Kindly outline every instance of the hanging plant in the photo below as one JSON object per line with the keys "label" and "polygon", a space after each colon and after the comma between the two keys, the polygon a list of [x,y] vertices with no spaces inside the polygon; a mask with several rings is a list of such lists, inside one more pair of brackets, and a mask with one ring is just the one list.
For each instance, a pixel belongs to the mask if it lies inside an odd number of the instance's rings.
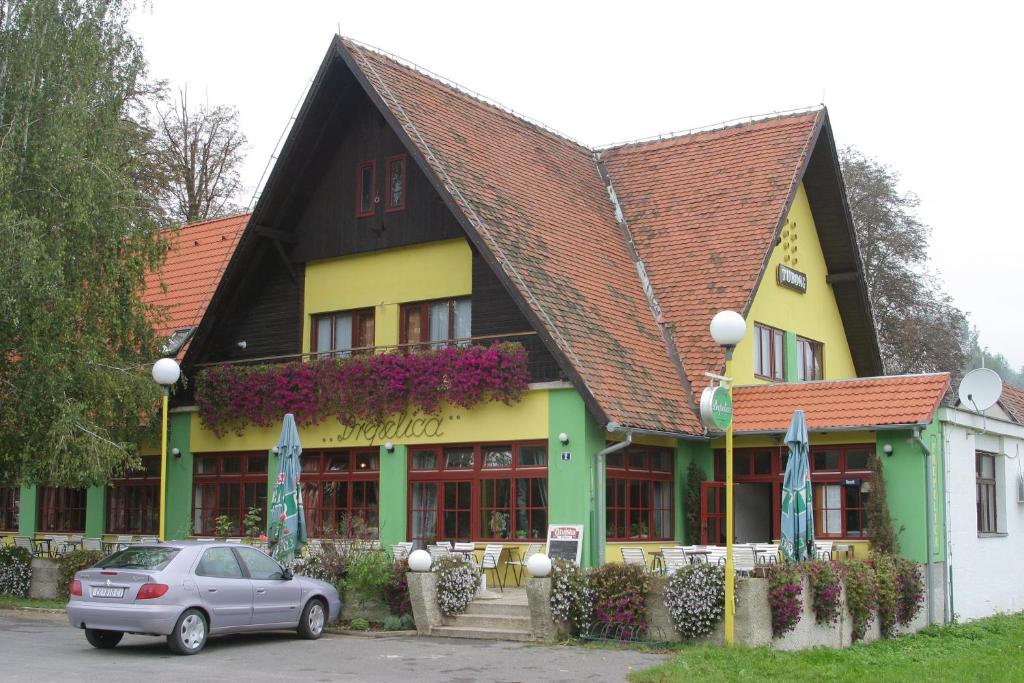
{"label": "hanging plant", "polygon": [[436,591],[438,607],[446,617],[464,612],[475,596],[480,584],[480,569],[460,555],[449,555],[436,560],[433,569],[437,576]]}
{"label": "hanging plant", "polygon": [[723,567],[713,564],[703,563],[679,568],[668,580],[664,594],[664,601],[676,629],[686,638],[697,638],[709,634],[724,615],[725,597],[725,580]]}
{"label": "hanging plant", "polygon": [[634,565],[608,563],[598,568],[589,574],[589,585],[594,595],[594,621],[596,627],[601,627],[609,635],[613,634],[621,640],[640,639],[646,635],[649,628],[646,603],[649,590],[649,578],[644,568]]}
{"label": "hanging plant", "polygon": [[846,592],[846,603],[852,619],[852,641],[862,640],[876,608],[876,592],[877,588],[874,571],[870,563],[862,560],[850,560],[839,565]]}
{"label": "hanging plant", "polygon": [[247,426],[268,427],[279,422],[283,414],[291,412],[302,426],[316,425],[334,416],[344,426],[363,422],[380,423],[392,416],[412,409],[428,415],[437,413],[443,401],[467,409],[485,401],[501,401],[508,404],[519,401],[529,382],[527,355],[520,343],[496,343],[489,346],[450,347],[414,353],[388,353],[347,358],[265,365],[224,365],[201,370],[197,377],[196,401],[203,424],[219,436],[233,431],[240,435]]}
{"label": "hanging plant", "polygon": [[794,566],[787,563],[781,563],[769,566],[768,575],[768,596],[772,617],[773,637],[780,637],[795,628],[801,617],[803,607],[802,592],[802,576]]}
{"label": "hanging plant", "polygon": [[581,635],[589,632],[592,624],[594,609],[594,594],[589,585],[587,573],[573,563],[562,560],[554,560],[552,571],[552,583],[550,603],[553,617],[567,626],[573,635]]}
{"label": "hanging plant", "polygon": [[811,597],[817,624],[826,625],[836,624],[839,620],[841,608],[841,581],[831,562],[817,560],[803,563],[802,570],[808,578]]}
{"label": "hanging plant", "polygon": [[882,637],[887,638],[894,636],[894,628],[897,621],[899,604],[899,595],[897,583],[895,558],[891,556],[875,556],[871,562],[875,573],[876,607]]}
{"label": "hanging plant", "polygon": [[925,592],[921,566],[903,558],[896,558],[896,575],[898,599],[898,605],[897,620],[900,625],[907,626],[914,620],[924,605]]}

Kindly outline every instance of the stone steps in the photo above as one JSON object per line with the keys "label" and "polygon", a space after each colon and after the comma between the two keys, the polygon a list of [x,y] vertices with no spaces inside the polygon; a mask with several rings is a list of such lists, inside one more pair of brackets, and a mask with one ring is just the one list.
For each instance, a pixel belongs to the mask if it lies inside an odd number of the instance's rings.
{"label": "stone steps", "polygon": [[501,615],[529,617],[529,606],[526,604],[512,604],[493,601],[476,600],[472,601],[463,615]]}
{"label": "stone steps", "polygon": [[453,626],[461,628],[473,628],[483,630],[501,630],[530,631],[530,615],[486,614],[462,614],[455,617],[445,619],[445,626]]}
{"label": "stone steps", "polygon": [[470,638],[519,641],[529,641],[534,640],[531,627],[530,611],[525,591],[517,590],[499,594],[488,592],[485,597],[479,597],[471,602],[464,613],[451,617],[444,618],[443,625],[432,627],[430,631],[431,635],[461,638]]}
{"label": "stone steps", "polygon": [[498,640],[517,641],[533,641],[533,636],[529,630],[497,629],[481,629],[469,627],[453,626],[439,626],[431,628],[429,635],[443,637]]}

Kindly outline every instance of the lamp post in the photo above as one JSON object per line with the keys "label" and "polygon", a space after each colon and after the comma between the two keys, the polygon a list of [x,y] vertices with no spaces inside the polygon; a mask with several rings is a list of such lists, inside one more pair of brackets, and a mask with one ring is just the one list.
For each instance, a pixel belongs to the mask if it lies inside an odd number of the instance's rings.
{"label": "lamp post", "polygon": [[[726,361],[724,377],[720,378],[726,390],[728,419],[725,429],[726,447],[725,457],[726,481],[725,485],[726,497],[726,541],[724,637],[726,645],[732,645],[735,640],[735,572],[733,558],[734,513],[733,502],[733,426],[731,397],[732,393],[730,367],[734,348],[744,337],[746,330],[746,322],[741,315],[733,311],[721,311],[715,315],[710,324],[710,331],[714,340],[724,348]],[[710,412],[716,413],[713,407]]]}
{"label": "lamp post", "polygon": [[152,369],[152,377],[163,388],[162,405],[161,446],[160,506],[159,511],[159,537],[161,541],[166,540],[166,505],[167,471],[168,414],[169,389],[177,382],[180,376],[180,369],[176,361],[172,358],[162,358],[155,363]]}

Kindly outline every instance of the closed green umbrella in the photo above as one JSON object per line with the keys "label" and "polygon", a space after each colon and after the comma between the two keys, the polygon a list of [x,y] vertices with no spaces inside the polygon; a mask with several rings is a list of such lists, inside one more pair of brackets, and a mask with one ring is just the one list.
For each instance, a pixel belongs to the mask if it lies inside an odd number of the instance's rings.
{"label": "closed green umbrella", "polygon": [[272,496],[268,535],[271,552],[274,558],[283,563],[291,561],[306,543],[307,535],[300,485],[300,456],[302,451],[293,414],[285,414],[280,437],[277,444],[278,460],[278,473]]}
{"label": "closed green umbrella", "polygon": [[791,562],[799,562],[814,558],[814,539],[813,498],[808,458],[809,442],[804,412],[796,409],[785,438],[789,451],[789,455],[784,475],[781,497],[781,541],[780,548],[786,561]]}

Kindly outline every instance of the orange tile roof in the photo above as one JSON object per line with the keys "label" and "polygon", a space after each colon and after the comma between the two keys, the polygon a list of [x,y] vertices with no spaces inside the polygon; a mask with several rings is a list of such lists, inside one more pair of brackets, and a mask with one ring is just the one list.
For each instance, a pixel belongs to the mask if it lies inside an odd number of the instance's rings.
{"label": "orange tile roof", "polygon": [[632,427],[677,432],[701,433],[699,422],[646,298],[592,151],[354,42],[342,38],[342,54],[367,81],[456,204],[480,241],[571,365],[608,420]]}
{"label": "orange tile roof", "polygon": [[160,272],[147,274],[143,296],[143,301],[161,308],[165,315],[156,328],[157,338],[165,338],[178,329],[198,326],[248,221],[250,214],[240,214],[229,217],[184,225],[170,237],[170,247],[164,264]]}
{"label": "orange tile roof", "polygon": [[709,323],[716,312],[727,309],[743,313],[751,297],[778,228],[824,117],[824,109],[667,139],[612,148],[602,152],[629,227],[668,322],[674,327],[674,338],[695,395],[706,385],[705,371],[722,372],[723,352],[710,336]]}
{"label": "orange tile roof", "polygon": [[924,424],[930,421],[949,385],[949,373],[926,374],[784,384],[768,384],[736,387],[733,392],[735,421],[733,426],[737,432],[784,432],[788,427],[795,409],[804,409],[809,430],[851,429]]}
{"label": "orange tile roof", "polygon": [[1014,421],[1024,424],[1024,388],[1020,388],[1009,384],[1004,384],[1001,396],[999,402]]}

